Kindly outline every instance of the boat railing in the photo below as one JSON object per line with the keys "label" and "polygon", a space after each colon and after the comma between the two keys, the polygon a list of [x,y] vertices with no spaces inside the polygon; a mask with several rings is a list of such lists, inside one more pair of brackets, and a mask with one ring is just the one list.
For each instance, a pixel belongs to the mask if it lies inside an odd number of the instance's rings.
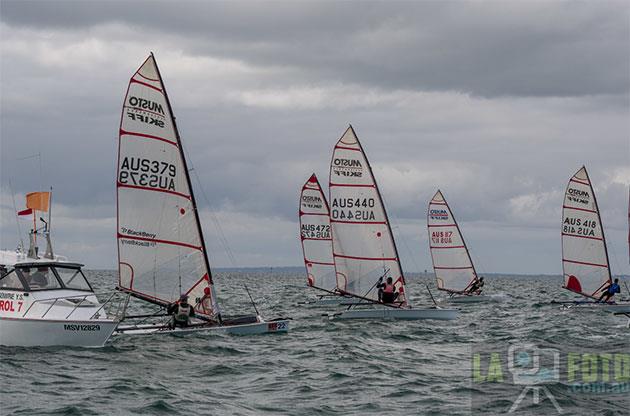
{"label": "boat railing", "polygon": [[[53,298],[40,299],[33,301],[23,314],[21,318],[45,319],[47,315],[59,301],[68,300],[72,299],[74,306],[64,319],[68,320],[72,318],[76,311],[87,303],[89,306],[100,306],[87,320],[107,320],[120,321],[124,317],[129,300],[129,295],[116,291],[99,293],[91,292],[85,294],[79,295],[62,296]],[[50,301],[50,305],[40,314],[31,312],[37,309],[32,308],[37,304],[44,304]],[[107,297],[105,301],[94,304],[93,300],[88,300],[89,297],[95,297],[98,302],[99,296]]]}

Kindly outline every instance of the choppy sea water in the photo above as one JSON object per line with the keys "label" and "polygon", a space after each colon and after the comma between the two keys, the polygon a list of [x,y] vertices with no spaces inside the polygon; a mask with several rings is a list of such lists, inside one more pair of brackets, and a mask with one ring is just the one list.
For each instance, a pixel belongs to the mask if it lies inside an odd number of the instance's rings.
{"label": "choppy sea water", "polygon": [[[249,313],[253,311],[242,284],[247,283],[264,317],[293,317],[289,334],[237,336],[215,334],[159,335],[144,337],[116,337],[104,349],[0,347],[0,414],[45,415],[163,414],[174,415],[353,415],[390,414],[431,415],[506,414],[525,388],[538,386],[539,403],[534,403],[533,392],[527,392],[512,414],[578,414],[627,415],[630,408],[630,391],[623,392],[623,378],[630,368],[623,358],[630,353],[630,330],[626,326],[627,319],[599,312],[585,312],[549,304],[552,298],[569,300],[571,296],[560,289],[560,277],[489,276],[485,292],[496,295],[502,302],[462,305],[458,321],[331,321],[321,315],[337,309],[298,304],[314,297],[314,292],[304,286],[304,277],[298,270],[216,272],[217,291],[225,314]],[[542,383],[515,384],[507,362],[508,346],[514,344],[525,349],[539,346],[562,355],[574,354],[574,381],[585,381],[586,374],[581,354],[602,351],[609,353],[610,371],[602,392],[591,386],[575,392],[566,377],[566,363],[561,362],[561,378],[545,377]],[[433,282],[426,276],[408,276],[408,292],[414,305],[431,303],[424,284]],[[87,276],[96,288],[112,288],[117,277],[114,271],[90,271]],[[616,374],[614,363],[620,364]]]}

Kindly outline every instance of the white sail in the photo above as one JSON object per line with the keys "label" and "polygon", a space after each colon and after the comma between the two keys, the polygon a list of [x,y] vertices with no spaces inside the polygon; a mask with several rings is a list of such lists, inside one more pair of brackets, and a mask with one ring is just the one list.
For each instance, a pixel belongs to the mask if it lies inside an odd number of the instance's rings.
{"label": "white sail", "polygon": [[569,181],[564,197],[562,227],[562,241],[564,288],[588,297],[599,297],[602,291],[611,281],[608,257],[603,229],[594,192],[585,167],[582,167]]}
{"label": "white sail", "polygon": [[442,193],[438,190],[429,203],[427,215],[427,224],[429,236],[430,249],[438,288],[451,292],[462,292],[468,288],[476,277],[476,273],[464,240],[456,221]]}
{"label": "white sail", "polygon": [[174,302],[184,293],[188,294],[190,304],[195,306],[196,312],[211,316],[218,312],[212,287],[212,279],[205,251],[205,247],[181,144],[164,85],[152,54],[131,77],[123,107],[120,127],[117,184],[117,199],[119,271],[119,287],[141,298],[162,305]]}
{"label": "white sail", "polygon": [[385,209],[370,166],[353,128],[350,126],[336,144],[331,162],[329,190],[330,194],[331,224],[333,239],[333,254],[336,266],[338,288],[342,291],[353,295],[364,296],[378,300],[377,290],[370,290],[381,276],[392,277],[395,286],[400,295],[398,301],[405,301],[405,282],[395,244]]}
{"label": "white sail", "polygon": [[308,278],[307,285],[332,292],[337,288],[335,268],[332,252],[332,240],[330,229],[329,207],[318,180],[314,173],[304,185],[300,197],[300,208],[299,212],[300,224],[300,232],[305,264]]}

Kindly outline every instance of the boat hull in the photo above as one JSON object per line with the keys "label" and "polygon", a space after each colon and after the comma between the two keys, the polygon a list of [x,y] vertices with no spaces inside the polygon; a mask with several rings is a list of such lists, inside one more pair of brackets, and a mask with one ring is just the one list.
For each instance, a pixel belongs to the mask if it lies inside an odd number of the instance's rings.
{"label": "boat hull", "polygon": [[0,345],[28,347],[41,346],[67,346],[90,347],[102,347],[112,334],[119,322],[111,320],[88,321],[78,320],[17,319],[13,318],[0,318]]}
{"label": "boat hull", "polygon": [[625,303],[621,304],[609,304],[590,301],[561,302],[560,302],[552,301],[551,304],[558,304],[563,305],[563,308],[568,309],[575,309],[579,311],[591,312],[594,311],[603,311],[615,314],[630,314],[630,304]]}
{"label": "boat hull", "polygon": [[604,311],[615,314],[630,314],[630,304],[616,304],[614,305],[602,305],[601,307]]}
{"label": "boat hull", "polygon": [[458,318],[459,313],[459,309],[431,308],[421,308],[403,309],[383,307],[366,309],[352,309],[332,315],[336,319],[385,319],[408,320],[422,320],[426,319],[437,320],[454,320]]}
{"label": "boat hull", "polygon": [[253,335],[271,333],[286,333],[289,329],[289,320],[283,319],[278,320],[258,322],[251,323],[216,326],[198,326],[183,328],[172,328],[168,326],[142,325],[137,325],[119,326],[114,333],[115,336],[128,335],[144,335],[167,334],[181,334],[202,332],[217,333],[225,333],[233,335]]}
{"label": "boat hull", "polygon": [[359,299],[349,298],[347,297],[338,296],[334,297],[328,297],[319,299],[311,303],[316,306],[326,306],[347,305],[345,306],[357,304],[363,302]]}

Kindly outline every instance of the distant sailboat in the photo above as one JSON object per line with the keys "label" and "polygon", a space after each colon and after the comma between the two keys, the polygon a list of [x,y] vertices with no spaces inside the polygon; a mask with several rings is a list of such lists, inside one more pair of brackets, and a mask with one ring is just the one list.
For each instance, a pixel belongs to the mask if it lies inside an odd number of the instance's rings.
{"label": "distant sailboat", "polygon": [[308,286],[326,293],[319,298],[315,303],[319,305],[327,305],[348,302],[354,302],[354,299],[341,295],[337,289],[336,274],[332,248],[332,239],[330,229],[329,207],[319,182],[315,174],[312,174],[302,188],[299,205],[300,235],[306,269]]}
{"label": "distant sailboat", "polygon": [[[220,330],[232,333],[244,334],[287,331],[289,321],[281,320],[266,322],[259,315],[228,319],[222,316],[217,300],[196,204],[181,141],[165,88],[152,53],[131,78],[123,107],[120,128],[117,185],[117,234],[119,265],[119,289],[147,302],[165,307],[177,301],[181,294],[186,294],[194,307],[196,316],[203,320],[195,327],[176,331]],[[119,327],[117,333],[140,334],[169,331],[165,325],[132,325]]]}
{"label": "distant sailboat", "polygon": [[[370,308],[353,307],[339,314],[340,318],[348,319],[355,318],[438,319],[455,319],[459,311],[455,309],[425,308],[416,310],[410,306],[403,273],[387,214],[371,168],[361,145],[351,125],[335,145],[331,162],[329,191],[331,204],[330,219],[333,241],[333,255],[337,276],[337,287],[341,293],[362,299],[364,303],[376,307]],[[384,281],[391,278],[398,296],[393,303],[385,304],[379,301],[378,291],[375,287],[380,278]]]}
{"label": "distant sailboat", "polygon": [[471,302],[488,301],[490,297],[477,294],[471,294],[467,292],[471,287],[478,277],[467,247],[456,220],[451,211],[449,206],[440,190],[438,190],[429,203],[427,214],[427,224],[430,248],[438,289],[450,293],[452,302]]}
{"label": "distant sailboat", "polygon": [[[595,195],[592,185],[585,167],[582,167],[569,181],[564,195],[562,226],[562,256],[564,283],[564,288],[593,301],[597,301],[608,286],[612,282],[605,236]],[[608,311],[616,313],[630,313],[630,305],[610,304],[595,304]]]}

